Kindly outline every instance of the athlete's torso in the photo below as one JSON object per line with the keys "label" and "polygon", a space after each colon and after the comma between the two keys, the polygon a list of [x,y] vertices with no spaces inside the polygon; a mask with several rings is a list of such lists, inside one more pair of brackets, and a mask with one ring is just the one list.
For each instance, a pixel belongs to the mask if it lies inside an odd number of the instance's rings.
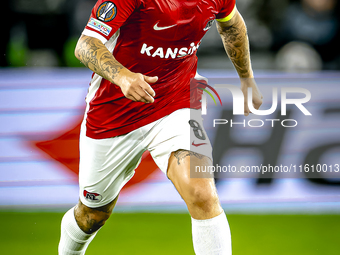
{"label": "athlete's torso", "polygon": [[[234,0],[143,0],[113,0],[113,2],[105,1],[99,1],[94,8],[90,21],[84,32],[89,31],[97,33],[106,39],[112,38],[106,43],[108,48],[113,47],[113,55],[120,63],[133,72],[140,73],[150,76],[158,76],[159,80],[152,86],[156,93],[155,102],[151,104],[146,104],[139,102],[134,102],[124,97],[119,87],[105,80],[98,77],[94,80],[101,85],[93,86],[95,82],[93,81],[90,88],[90,95],[87,99],[89,104],[89,110],[87,114],[87,136],[94,138],[106,138],[126,133],[156,120],[178,109],[190,107],[190,80],[196,75],[197,63],[196,52],[202,38],[212,25],[214,20],[229,15],[233,9],[235,4]],[[118,36],[114,44],[112,36],[115,32]],[[108,25],[106,31],[99,25]]]}

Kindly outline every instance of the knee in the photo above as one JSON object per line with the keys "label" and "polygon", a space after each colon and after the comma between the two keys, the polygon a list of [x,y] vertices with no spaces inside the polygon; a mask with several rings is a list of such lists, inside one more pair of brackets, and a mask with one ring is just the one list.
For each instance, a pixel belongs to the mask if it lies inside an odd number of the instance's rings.
{"label": "knee", "polygon": [[219,201],[217,193],[215,188],[213,187],[208,187],[205,185],[196,185],[198,184],[190,186],[189,191],[187,195],[187,199],[185,199],[188,206],[193,207],[207,213],[214,211],[219,204]]}
{"label": "knee", "polygon": [[95,232],[102,227],[109,218],[112,212],[112,210],[104,210],[101,208],[90,208],[84,205],[81,202],[76,206],[75,211],[75,218],[77,222],[79,227],[87,234],[91,234]]}

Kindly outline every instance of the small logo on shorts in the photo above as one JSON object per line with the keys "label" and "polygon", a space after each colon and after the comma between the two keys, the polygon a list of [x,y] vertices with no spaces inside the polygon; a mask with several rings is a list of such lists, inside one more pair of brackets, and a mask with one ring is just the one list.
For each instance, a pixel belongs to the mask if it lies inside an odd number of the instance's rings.
{"label": "small logo on shorts", "polygon": [[195,144],[193,140],[192,145],[196,147],[207,144],[208,143],[203,143]]}
{"label": "small logo on shorts", "polygon": [[102,197],[100,194],[95,193],[91,193],[85,190],[84,190],[83,194],[86,199],[92,201],[97,202],[101,201]]}

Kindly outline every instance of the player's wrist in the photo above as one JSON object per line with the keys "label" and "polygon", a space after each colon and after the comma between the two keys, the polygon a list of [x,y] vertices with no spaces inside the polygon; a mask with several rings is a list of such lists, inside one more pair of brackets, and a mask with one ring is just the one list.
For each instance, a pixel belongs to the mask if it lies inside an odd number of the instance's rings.
{"label": "player's wrist", "polygon": [[253,87],[255,84],[256,86],[256,84],[255,80],[253,76],[249,76],[249,78],[240,78],[241,83],[241,87]]}
{"label": "player's wrist", "polygon": [[126,68],[122,68],[116,75],[113,80],[113,84],[114,82],[117,86],[121,87],[124,83],[125,84],[128,79],[132,76],[133,72],[132,72]]}

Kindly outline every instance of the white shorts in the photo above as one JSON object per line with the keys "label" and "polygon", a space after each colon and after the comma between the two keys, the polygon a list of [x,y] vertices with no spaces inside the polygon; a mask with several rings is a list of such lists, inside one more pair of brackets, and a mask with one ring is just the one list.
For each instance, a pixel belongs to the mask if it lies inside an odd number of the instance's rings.
{"label": "white shorts", "polygon": [[106,139],[94,139],[87,137],[84,123],[83,122],[80,138],[80,169],[79,174],[80,198],[83,204],[89,207],[94,208],[103,206],[109,203],[115,198],[126,183],[133,177],[135,170],[139,164],[143,153],[148,150],[159,168],[166,174],[168,166],[168,161],[171,153],[180,149],[192,151],[206,156],[212,159],[212,148],[209,140],[204,130],[200,110],[186,109],[180,109],[167,116],[124,135]]}

